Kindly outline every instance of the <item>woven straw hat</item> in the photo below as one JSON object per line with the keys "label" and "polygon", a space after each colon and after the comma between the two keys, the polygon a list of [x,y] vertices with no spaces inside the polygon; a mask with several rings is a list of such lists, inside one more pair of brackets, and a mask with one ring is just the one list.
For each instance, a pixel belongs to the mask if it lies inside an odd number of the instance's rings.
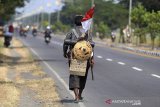
{"label": "woven straw hat", "polygon": [[88,41],[82,40],[84,41],[80,41],[76,43],[73,49],[73,53],[75,58],[79,60],[84,61],[90,58],[91,56],[92,51],[92,47]]}

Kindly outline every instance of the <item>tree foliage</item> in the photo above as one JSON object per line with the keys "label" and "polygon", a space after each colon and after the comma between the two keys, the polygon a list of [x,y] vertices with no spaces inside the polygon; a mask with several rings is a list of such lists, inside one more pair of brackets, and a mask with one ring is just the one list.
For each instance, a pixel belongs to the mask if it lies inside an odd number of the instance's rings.
{"label": "tree foliage", "polygon": [[[140,39],[140,43],[144,43],[144,42],[145,38],[144,40],[145,36],[144,38],[145,34],[145,29],[144,29],[146,26],[146,24],[144,20],[144,15],[146,12],[145,8],[140,4],[138,4],[138,6],[133,9],[132,12],[132,22],[134,25],[134,32],[135,36],[136,36]],[[137,40],[136,43],[138,44]]]}
{"label": "tree foliage", "polygon": [[159,36],[160,30],[160,11],[157,12],[153,11],[152,12],[146,11],[146,10],[143,6],[139,4],[138,6],[133,9],[132,14],[132,23],[134,24],[135,34],[136,36],[141,38],[144,37],[145,37],[146,33],[149,34],[150,34],[152,43],[152,49],[154,49],[154,42],[156,37]]}
{"label": "tree foliage", "polygon": [[[160,10],[160,1],[158,0],[132,0],[132,6],[134,7],[138,5],[138,3],[142,3],[142,4],[147,10],[148,11],[152,12],[150,11],[153,11],[151,10],[158,11]],[[120,1],[120,5],[121,3],[124,7],[129,8],[129,1],[131,0],[118,0]]]}
{"label": "tree foliage", "polygon": [[147,12],[144,16],[144,20],[146,21],[147,25],[147,30],[151,37],[152,43],[152,49],[154,49],[154,42],[156,37],[159,36],[160,30],[160,11],[156,12],[152,11],[151,13],[149,12]]}
{"label": "tree foliage", "polygon": [[26,4],[24,3],[30,1],[28,0],[1,0],[0,7],[0,18],[4,20],[9,20],[14,13],[15,13],[15,8],[18,7],[22,7]]}
{"label": "tree foliage", "polygon": [[[96,0],[95,3],[96,7],[95,8],[94,20],[94,24],[96,27],[94,26],[94,30],[97,31],[102,31],[98,33],[100,33],[105,36],[106,34],[110,32],[110,29],[113,30],[118,28],[122,26],[126,26],[128,21],[128,10],[123,7],[119,4],[115,4],[114,5],[113,0],[107,2],[103,0]],[[61,12],[61,19],[62,23],[68,25],[72,26],[75,24],[73,23],[75,15],[80,14],[80,15],[84,15],[87,10],[91,7],[91,0],[73,0],[73,2],[69,3],[67,2],[63,8]],[[102,30],[99,29],[102,28]]]}

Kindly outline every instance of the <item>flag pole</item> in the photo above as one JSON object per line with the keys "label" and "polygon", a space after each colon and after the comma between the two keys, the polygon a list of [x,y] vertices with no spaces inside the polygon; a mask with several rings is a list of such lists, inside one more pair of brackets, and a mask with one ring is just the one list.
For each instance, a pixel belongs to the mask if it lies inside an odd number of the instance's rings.
{"label": "flag pole", "polygon": [[[93,37],[93,23],[94,25],[93,16],[92,18],[91,29],[91,33],[90,31],[91,35],[89,35]],[[91,70],[92,80],[94,80],[93,65],[95,64],[91,63]],[[92,7],[94,6],[94,0],[92,0],[91,8]],[[94,53],[94,48],[93,50],[93,55]],[[94,54],[93,57],[94,59]]]}
{"label": "flag pole", "polygon": [[[91,29],[91,34],[93,34],[93,26],[94,22],[92,17]],[[91,3],[91,7],[95,6],[94,5],[94,0],[92,0]]]}

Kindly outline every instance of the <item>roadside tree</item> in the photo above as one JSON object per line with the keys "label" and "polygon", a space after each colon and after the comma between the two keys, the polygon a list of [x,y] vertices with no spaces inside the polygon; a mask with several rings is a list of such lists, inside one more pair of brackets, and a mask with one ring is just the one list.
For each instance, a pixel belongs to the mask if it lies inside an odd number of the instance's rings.
{"label": "roadside tree", "polygon": [[147,12],[144,7],[140,4],[132,10],[132,18],[131,16],[132,24],[134,25],[132,25],[134,29],[134,37],[135,35],[137,39],[136,40],[136,44],[138,44],[138,38],[140,41],[140,43],[145,43],[146,41],[146,36],[145,38],[146,29],[145,31],[146,26],[147,26],[145,21],[144,20],[144,16],[146,13]]}
{"label": "roadside tree", "polygon": [[155,38],[159,36],[160,30],[160,11],[156,12],[152,11],[151,13],[149,12],[146,13],[144,17],[145,20],[147,24],[147,32],[150,34],[152,43],[152,49],[154,49],[155,42]]}

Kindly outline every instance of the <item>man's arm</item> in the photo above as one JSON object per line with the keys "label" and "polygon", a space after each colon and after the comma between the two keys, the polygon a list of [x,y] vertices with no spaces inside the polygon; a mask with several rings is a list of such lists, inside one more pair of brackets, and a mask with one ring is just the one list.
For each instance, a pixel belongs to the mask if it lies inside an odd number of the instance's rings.
{"label": "man's arm", "polygon": [[[68,47],[70,47],[66,44],[65,43],[64,41],[63,45],[63,53],[65,54],[63,54],[66,59],[67,57],[67,52],[68,54],[67,50],[68,52]],[[65,41],[66,40],[71,40],[72,38],[72,32],[70,30],[69,34],[68,32],[64,40]]]}
{"label": "man's arm", "polygon": [[88,41],[93,42],[92,40],[92,36],[93,36],[91,32],[89,31],[87,31]]}

